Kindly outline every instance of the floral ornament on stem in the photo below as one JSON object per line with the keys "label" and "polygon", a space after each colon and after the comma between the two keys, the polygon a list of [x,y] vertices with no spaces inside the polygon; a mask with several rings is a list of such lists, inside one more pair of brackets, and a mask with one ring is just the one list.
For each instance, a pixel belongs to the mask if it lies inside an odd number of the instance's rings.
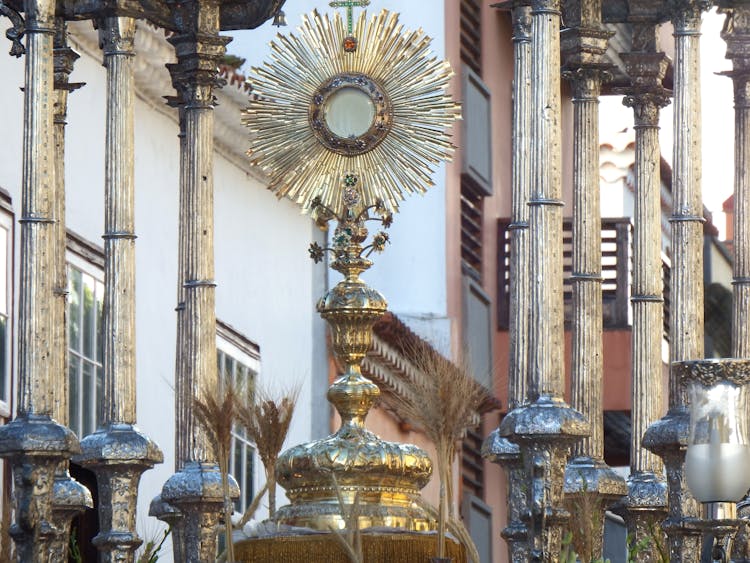
{"label": "floral ornament on stem", "polygon": [[339,216],[318,198],[314,198],[311,203],[311,211],[318,225],[322,228],[326,228],[329,221],[335,219],[338,223],[331,239],[331,246],[324,247],[316,242],[311,243],[308,249],[310,258],[316,263],[321,262],[326,252],[331,252],[337,261],[355,260],[368,257],[373,252],[382,253],[390,240],[388,233],[383,229],[373,236],[370,244],[364,245],[370,233],[364,224],[368,221],[379,222],[385,230],[392,225],[393,215],[379,199],[373,205],[363,206],[361,195],[357,187],[358,179],[355,174],[346,174],[343,179],[342,201],[345,208]]}

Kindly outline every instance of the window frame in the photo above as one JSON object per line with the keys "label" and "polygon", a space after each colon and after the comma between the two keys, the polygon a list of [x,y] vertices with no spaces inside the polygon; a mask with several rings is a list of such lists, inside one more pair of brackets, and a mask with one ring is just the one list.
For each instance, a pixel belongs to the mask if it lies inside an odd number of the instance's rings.
{"label": "window frame", "polygon": [[94,364],[95,369],[91,396],[87,408],[91,416],[91,432],[95,432],[101,421],[101,402],[97,392],[97,379],[100,386],[103,386],[103,373],[104,365],[103,351],[104,343],[96,342],[96,338],[103,338],[104,262],[104,255],[103,250],[68,230],[67,239],[66,264],[66,274],[68,289],[71,282],[70,268],[74,268],[95,281],[95,296],[97,287],[101,287],[102,303],[102,314],[96,318],[96,327],[93,334],[94,340],[92,346],[95,354],[100,345],[103,354],[100,360],[95,357],[91,358],[85,357],[79,349],[73,350],[70,341],[70,326],[71,322],[70,307],[70,295],[66,307],[66,334],[68,377],[68,426],[80,439],[89,434],[84,427],[84,416],[83,369],[78,375],[77,414],[77,420],[73,420],[72,403],[70,379],[72,375],[70,371],[70,363],[73,355],[83,362]]}
{"label": "window frame", "polygon": [[5,288],[6,310],[6,332],[5,337],[6,351],[4,373],[0,372],[0,376],[3,380],[0,389],[5,392],[0,394],[0,419],[6,421],[11,418],[14,408],[15,379],[14,374],[14,356],[15,310],[14,306],[15,282],[15,215],[12,208],[10,195],[0,188],[0,227],[6,230],[8,234],[6,240],[6,274]]}
{"label": "window frame", "polygon": [[[240,487],[240,498],[235,503],[235,511],[243,513],[251,503],[256,491],[260,489],[259,477],[261,473],[255,470],[260,466],[260,461],[255,445],[240,431],[234,430],[232,444],[229,458],[230,472]],[[239,364],[248,369],[249,377],[256,381],[260,375],[260,350],[257,344],[251,341],[230,325],[217,319],[217,369],[220,354],[230,358]],[[235,475],[236,452],[238,447],[242,448],[241,462],[243,475]],[[248,483],[251,488],[247,490]],[[220,378],[224,375],[220,373]]]}

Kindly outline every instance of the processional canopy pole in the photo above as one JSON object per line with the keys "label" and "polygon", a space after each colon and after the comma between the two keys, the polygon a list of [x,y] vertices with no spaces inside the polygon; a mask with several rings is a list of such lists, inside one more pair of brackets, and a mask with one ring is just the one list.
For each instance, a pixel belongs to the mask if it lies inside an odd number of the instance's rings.
{"label": "processional canopy pole", "polygon": [[[253,71],[251,79],[255,94],[243,117],[254,136],[248,155],[268,174],[270,190],[297,203],[324,229],[331,220],[337,223],[329,248],[311,244],[310,255],[318,263],[328,251],[334,256],[330,266],[345,277],[319,300],[317,309],[331,327],[332,351],[342,372],[329,389],[328,398],[343,419],[339,431],[321,440],[296,446],[282,454],[276,466],[277,481],[285,488],[292,503],[276,512],[275,524],[324,531],[353,524],[346,517],[356,503],[359,516],[353,525],[361,529],[376,526],[398,529],[406,541],[394,543],[392,534],[365,544],[365,557],[391,561],[412,561],[430,554],[435,542],[419,532],[434,529],[435,522],[420,505],[419,492],[432,475],[432,465],[426,453],[415,446],[383,441],[365,428],[365,417],[379,394],[379,388],[362,374],[361,364],[370,346],[373,325],[388,308],[382,294],[367,286],[358,276],[371,266],[370,253],[383,251],[390,238],[384,229],[370,237],[365,222],[377,221],[386,229],[405,194],[424,192],[432,184],[431,175],[438,163],[449,159],[453,149],[447,130],[460,115],[460,108],[445,91],[453,74],[448,63],[432,57],[429,50],[431,40],[421,31],[403,31],[396,14],[384,10],[368,19],[365,11],[354,21],[353,8],[368,6],[369,1],[333,1],[330,6],[346,8],[346,17],[321,15],[317,11],[304,18],[297,35],[281,36],[271,44],[271,60]],[[286,561],[304,560],[314,549],[339,553],[340,547],[332,539],[321,549],[320,536],[296,538],[291,532],[280,541],[277,535],[267,547],[261,538],[247,541],[237,553],[247,561],[261,561],[252,554],[262,550]],[[455,561],[464,560],[458,550]]]}

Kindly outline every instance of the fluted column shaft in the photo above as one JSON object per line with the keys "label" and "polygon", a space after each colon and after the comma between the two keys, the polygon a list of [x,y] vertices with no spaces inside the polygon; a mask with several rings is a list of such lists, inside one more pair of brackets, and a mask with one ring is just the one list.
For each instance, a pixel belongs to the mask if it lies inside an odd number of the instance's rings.
{"label": "fluted column shaft", "polygon": [[[531,8],[524,2],[514,2],[504,6],[510,8],[513,22],[514,68],[513,91],[511,185],[510,261],[509,268],[510,273],[509,348],[508,382],[509,410],[517,408],[528,402],[528,332],[529,328],[528,317],[529,296],[528,209],[530,180],[531,66]],[[522,518],[527,509],[524,468],[518,445],[499,435],[501,431],[497,429],[492,432],[483,445],[483,456],[505,467],[508,480],[507,504],[508,508],[507,526],[502,530],[502,537],[507,541],[509,560],[515,563],[528,560],[527,528]]]}
{"label": "fluted column shaft", "polygon": [[569,515],[562,505],[565,465],[570,446],[588,431],[587,424],[581,415],[569,407],[563,400],[563,380],[562,213],[560,103],[560,0],[534,0],[532,4],[531,127],[531,188],[529,196],[529,272],[535,272],[530,282],[528,351],[529,357],[528,403],[520,405],[506,416],[500,427],[500,435],[520,444],[523,459],[528,511],[528,544],[531,559],[537,561],[554,561],[559,555],[563,529]]}
{"label": "fluted column shaft", "polygon": [[[735,122],[734,135],[734,162],[733,259],[732,356],[736,358],[750,358],[750,326],[748,314],[750,310],[750,2],[742,0],[729,0],[721,3],[728,15],[721,35],[727,44],[726,58],[732,61],[732,70],[726,73],[733,80]],[[738,513],[742,521],[732,555],[735,560],[750,560],[750,529],[747,524],[750,517],[750,496],[746,495],[738,504]]]}
{"label": "fluted column shaft", "polygon": [[[661,537],[660,524],[666,511],[667,491],[661,458],[642,447],[643,435],[647,428],[658,419],[662,410],[662,389],[663,291],[661,249],[661,194],[659,128],[660,109],[669,103],[669,93],[661,86],[668,62],[666,56],[658,50],[655,23],[644,22],[633,25],[634,52],[622,54],[632,85],[623,103],[633,109],[636,138],[635,165],[634,259],[631,297],[633,318],[631,360],[632,383],[630,476],[628,480],[628,496],[618,509],[625,518],[633,542],[652,542]],[[658,561],[656,549],[648,549],[636,554],[638,562]]]}
{"label": "fluted column shaft", "polygon": [[[213,90],[220,85],[217,68],[229,38],[219,36],[219,1],[188,1],[176,7],[174,16],[181,29],[169,39],[175,48],[178,63],[168,65],[179,100],[182,138],[181,142],[180,205],[180,256],[179,275],[182,282],[182,294],[178,312],[178,328],[181,332],[182,356],[178,356],[175,399],[176,423],[177,440],[178,472],[167,481],[162,491],[161,499],[181,512],[177,532],[182,536],[181,557],[188,563],[207,563],[215,558],[217,524],[224,507],[224,492],[213,446],[192,415],[194,401],[204,390],[212,391],[218,388],[218,375],[216,365],[216,324],[215,311],[213,194],[213,137],[214,133]],[[232,481],[231,494],[237,494],[237,485]]]}
{"label": "fluted column shaft", "polygon": [[55,471],[79,446],[72,432],[50,419],[54,409],[54,394],[59,388],[52,371],[53,295],[56,280],[53,274],[55,174],[55,145],[53,75],[53,40],[55,33],[55,3],[51,0],[28,0],[24,3],[26,48],[25,66],[22,195],[18,323],[18,364],[19,368],[17,418],[0,429],[0,455],[10,458],[13,471],[15,502],[15,523],[10,532],[16,542],[18,561],[40,561],[49,556],[56,534],[52,512],[52,501]]}
{"label": "fluted column shaft", "polygon": [[103,424],[114,423],[134,424],[136,420],[135,321],[135,246],[134,208],[135,202],[134,177],[134,79],[133,72],[134,58],[135,20],[127,17],[109,17],[102,22],[103,30],[101,35],[105,66],[107,70],[107,106],[105,148],[105,235],[104,349]]}
{"label": "fluted column shaft", "polygon": [[735,61],[735,71],[732,75],[734,86],[735,129],[734,166],[734,214],[733,218],[734,236],[733,244],[734,252],[733,280],[732,345],[732,355],[736,358],[750,358],[750,324],[749,320],[750,304],[750,56],[741,62]]}
{"label": "fluted column shaft", "polygon": [[527,6],[516,6],[512,11],[514,26],[514,65],[512,135],[512,159],[511,182],[512,186],[511,209],[510,295],[509,328],[510,345],[509,358],[509,410],[528,402],[529,354],[528,338],[529,326],[528,314],[530,281],[529,266],[529,239],[528,232],[530,187],[531,183],[531,51],[531,8]]}
{"label": "fluted column shaft", "polygon": [[52,298],[55,279],[49,275],[54,229],[53,203],[55,186],[54,165],[53,79],[54,2],[50,0],[26,1],[26,31],[27,43],[25,61],[26,80],[24,90],[24,130],[21,235],[18,342],[19,377],[18,408],[19,415],[29,413],[48,415],[52,413],[55,387],[51,375],[51,342]]}
{"label": "fluted column shaft", "polygon": [[[705,0],[673,0],[667,5],[671,11],[675,42],[674,73],[674,130],[671,233],[672,241],[670,331],[670,362],[701,359],[704,353],[703,328],[703,206],[701,194],[701,155],[700,38],[701,12],[709,6]],[[649,428],[644,439],[644,446],[662,457],[666,468],[669,491],[669,512],[664,527],[670,541],[670,557],[673,562],[700,560],[701,534],[694,524],[700,512],[699,506],[688,489],[684,473],[684,463],[689,433],[689,419],[686,392],[677,375],[670,370],[669,385],[669,410],[663,418]]]}
{"label": "fluted column shaft", "polygon": [[633,391],[631,449],[631,470],[635,472],[647,472],[660,475],[663,470],[662,462],[656,455],[642,447],[642,437],[649,425],[657,420],[661,411],[662,393],[660,377],[662,370],[661,345],[663,334],[663,292],[661,250],[661,217],[660,154],[658,130],[660,108],[665,104],[666,99],[653,94],[645,93],[625,99],[634,110],[636,138],[635,159],[635,177],[636,191],[634,219],[634,260],[632,294],[633,321],[632,364]]}
{"label": "fluted column shaft", "polygon": [[599,185],[599,135],[598,110],[601,81],[600,71],[581,69],[572,73],[574,124],[573,170],[574,201],[573,210],[572,292],[573,296],[573,311],[571,405],[589,419],[591,426],[591,435],[583,439],[573,447],[573,456],[587,456],[599,460],[603,459],[603,431],[602,386],[603,365],[602,352],[601,233]]}
{"label": "fluted column shaft", "polygon": [[565,5],[564,19],[568,27],[562,33],[564,74],[573,89],[573,181],[572,284],[573,307],[572,334],[571,395],[572,407],[583,414],[590,424],[591,433],[573,446],[573,454],[565,469],[565,486],[566,502],[572,514],[573,545],[582,560],[595,560],[602,557],[605,509],[627,492],[625,481],[603,462],[603,438],[602,381],[603,376],[601,223],[599,181],[599,98],[602,82],[609,73],[604,57],[611,34],[601,24],[601,3],[597,0],[569,0]]}
{"label": "fluted column shaft", "polygon": [[88,467],[96,474],[99,494],[99,534],[92,540],[99,550],[99,560],[103,563],[131,563],[134,559],[134,552],[141,543],[136,531],[137,490],[142,473],[164,459],[158,447],[136,428],[135,317],[135,243],[134,220],[134,44],[136,27],[134,18],[107,15],[99,18],[98,25],[106,72],[105,191],[105,219],[104,378],[100,428],[81,442],[82,454],[74,459],[79,463]]}
{"label": "fluted column shaft", "polygon": [[[69,83],[69,76],[79,55],[69,48],[67,41],[67,27],[64,19],[57,17],[56,30],[53,42],[54,64],[54,103],[55,187],[53,206],[54,226],[51,258],[54,281],[52,304],[51,366],[54,389],[52,418],[65,426],[69,425],[68,394],[67,284],[65,198],[65,131],[69,93],[82,85]],[[66,458],[57,468],[53,488],[52,510],[56,533],[51,545],[51,558],[56,561],[66,559],[69,545],[71,521],[74,516],[93,506],[90,491],[71,478],[69,472],[69,462]]]}
{"label": "fluted column shaft", "polygon": [[531,122],[532,139],[531,152],[533,181],[531,185],[529,220],[529,239],[530,262],[535,272],[530,284],[530,335],[529,366],[531,377],[529,384],[530,397],[547,396],[562,397],[564,392],[562,364],[563,342],[563,309],[562,288],[563,284],[562,245],[561,125],[560,78],[560,0],[536,0],[532,8],[532,51],[534,55],[532,67],[532,107],[535,114]]}

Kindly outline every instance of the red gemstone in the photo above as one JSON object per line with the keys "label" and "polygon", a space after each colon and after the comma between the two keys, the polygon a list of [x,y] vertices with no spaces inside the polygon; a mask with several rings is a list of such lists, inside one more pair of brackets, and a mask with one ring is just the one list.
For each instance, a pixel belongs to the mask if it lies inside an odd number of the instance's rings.
{"label": "red gemstone", "polygon": [[349,36],[344,39],[343,43],[343,47],[346,52],[355,52],[357,48],[357,40],[354,36]]}

